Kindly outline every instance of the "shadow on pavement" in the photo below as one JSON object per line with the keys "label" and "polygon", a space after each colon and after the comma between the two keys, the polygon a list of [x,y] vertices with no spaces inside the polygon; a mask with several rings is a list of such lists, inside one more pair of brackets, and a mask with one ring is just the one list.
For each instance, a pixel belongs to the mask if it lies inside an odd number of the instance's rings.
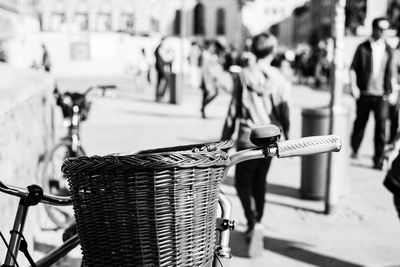
{"label": "shadow on pavement", "polygon": [[[184,119],[197,119],[201,120],[201,115],[190,114],[186,113],[186,114],[179,113],[174,113],[162,111],[163,110],[156,111],[158,109],[153,109],[154,111],[150,111],[132,110],[128,110],[125,112],[133,115],[142,116],[161,117],[165,118]],[[207,120],[212,120],[217,119],[219,120],[221,118],[215,117],[211,118],[207,118]]]}
{"label": "shadow on pavement", "polygon": [[300,243],[287,240],[280,239],[268,237],[264,237],[264,248],[271,251],[293,259],[313,265],[317,266],[334,267],[332,266],[351,267],[360,267],[364,265],[356,264],[339,259],[326,255],[319,254],[315,252],[307,250],[299,246],[305,245]]}
{"label": "shadow on pavement", "polygon": [[[281,239],[269,237],[265,236],[264,239],[264,249],[298,261],[310,264],[316,266],[320,266],[331,267],[335,266],[348,267],[360,267],[363,265],[356,264],[339,259],[329,256],[310,251],[304,248],[308,245],[304,243],[297,242]],[[230,244],[232,250],[232,254],[236,257],[248,258],[247,247],[245,233],[236,231],[231,233]]]}
{"label": "shadow on pavement", "polygon": [[354,162],[350,164],[351,166],[356,167],[371,169],[372,169],[372,163],[369,164],[360,162]]}
{"label": "shadow on pavement", "polygon": [[[269,183],[267,185],[267,193],[269,194],[273,194],[292,198],[296,199],[301,200],[299,190],[295,188]],[[296,205],[291,203],[290,204],[276,201],[268,200],[266,205],[270,204],[277,205],[283,207],[291,208],[297,210],[301,210],[318,214],[324,214],[324,212],[323,208],[321,208],[321,210],[304,207],[300,205]],[[226,185],[234,187],[234,176],[230,175],[229,174],[223,182],[224,185]],[[231,195],[229,193],[225,192],[225,194]],[[321,206],[322,207],[322,203]]]}
{"label": "shadow on pavement", "polygon": [[291,187],[280,185],[276,184],[268,183],[267,188],[267,192],[270,193],[284,196],[294,198],[300,199],[300,194],[298,189]]}
{"label": "shadow on pavement", "polygon": [[300,210],[317,214],[325,214],[325,212],[322,208],[322,203],[321,206],[321,210],[313,209],[300,206],[296,205],[283,203],[275,201],[269,201],[267,202],[268,204],[277,205],[283,207],[291,208],[296,210]]}
{"label": "shadow on pavement", "polygon": [[[291,187],[271,183],[267,183],[267,193],[269,193],[284,196],[293,198],[300,199],[300,194],[298,189]],[[228,175],[223,182],[224,185],[234,186],[235,185],[234,180],[234,176],[230,175]]]}

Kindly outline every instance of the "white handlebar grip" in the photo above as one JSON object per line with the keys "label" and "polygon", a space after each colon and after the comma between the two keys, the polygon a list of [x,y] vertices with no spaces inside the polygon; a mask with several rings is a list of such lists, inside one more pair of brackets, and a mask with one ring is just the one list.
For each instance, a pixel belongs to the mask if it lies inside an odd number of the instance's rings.
{"label": "white handlebar grip", "polygon": [[342,146],[342,141],[340,137],[336,135],[325,135],[323,136],[317,136],[305,137],[297,139],[282,141],[277,143],[277,154],[278,158],[284,158],[286,157],[301,156],[330,152],[339,152]]}

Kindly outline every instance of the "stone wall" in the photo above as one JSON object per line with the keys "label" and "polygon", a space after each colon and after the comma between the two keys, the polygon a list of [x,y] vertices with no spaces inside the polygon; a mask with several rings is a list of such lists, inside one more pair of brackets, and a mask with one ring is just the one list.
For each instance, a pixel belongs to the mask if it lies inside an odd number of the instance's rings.
{"label": "stone wall", "polygon": [[[54,98],[52,94],[55,85],[54,80],[51,76],[43,72],[35,71],[14,69],[4,64],[0,64],[0,75],[1,79],[0,86],[0,180],[5,183],[23,187],[32,184],[40,184],[39,170],[44,154],[54,142]],[[18,198],[0,193],[0,229],[8,241],[18,202]],[[38,220],[39,209],[33,207],[29,212],[25,230],[27,240],[32,244],[32,236],[40,227]],[[1,242],[0,249],[0,260],[2,264],[5,253],[5,246]]]}

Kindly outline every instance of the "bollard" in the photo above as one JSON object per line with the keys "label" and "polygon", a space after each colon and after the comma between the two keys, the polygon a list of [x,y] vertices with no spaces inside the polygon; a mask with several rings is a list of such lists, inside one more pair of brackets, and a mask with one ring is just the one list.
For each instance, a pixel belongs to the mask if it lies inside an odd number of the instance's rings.
{"label": "bollard", "polygon": [[170,103],[173,104],[181,104],[182,100],[182,94],[183,86],[182,81],[183,83],[183,78],[182,73],[174,73],[174,72],[170,74],[169,83],[170,81]]}
{"label": "bollard", "polygon": [[[301,181],[300,194],[303,199],[319,200],[324,199],[326,192],[327,171],[328,163],[328,153],[306,156],[301,157]],[[315,135],[324,135],[329,134],[329,108],[325,107],[320,107],[322,108],[306,109],[302,110],[302,135],[303,137]]]}

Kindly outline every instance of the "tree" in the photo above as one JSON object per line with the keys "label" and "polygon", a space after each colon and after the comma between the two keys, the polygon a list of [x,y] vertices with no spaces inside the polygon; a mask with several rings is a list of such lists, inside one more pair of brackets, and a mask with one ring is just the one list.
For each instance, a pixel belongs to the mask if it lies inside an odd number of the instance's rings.
{"label": "tree", "polygon": [[355,34],[356,34],[357,28],[362,25],[364,25],[364,23],[366,16],[366,9],[367,5],[366,0],[348,0],[346,1],[345,14],[345,27],[350,33]]}

